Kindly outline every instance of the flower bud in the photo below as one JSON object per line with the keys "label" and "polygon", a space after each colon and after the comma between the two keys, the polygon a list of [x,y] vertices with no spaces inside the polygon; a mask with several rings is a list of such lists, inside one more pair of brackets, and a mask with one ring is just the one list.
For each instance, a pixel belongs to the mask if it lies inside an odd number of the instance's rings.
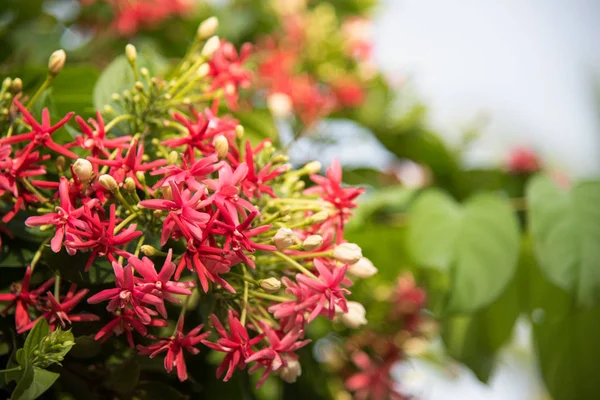
{"label": "flower bud", "polygon": [[325,211],[321,211],[311,216],[311,219],[312,223],[317,224],[321,223],[325,221],[329,218],[329,213]]}
{"label": "flower bud", "polygon": [[323,239],[322,236],[318,235],[311,235],[306,238],[303,243],[303,249],[307,251],[311,251],[317,249],[321,247],[323,243]]}
{"label": "flower bud", "polygon": [[64,50],[60,49],[52,53],[49,59],[48,66],[49,72],[52,77],[57,76],[62,70],[64,66],[66,59],[66,54]]}
{"label": "flower bud", "polygon": [[130,64],[134,64],[137,58],[137,51],[136,47],[132,44],[127,44],[125,48],[125,53],[128,60]]}
{"label": "flower bud", "polygon": [[23,83],[21,79],[17,77],[13,80],[11,86],[11,90],[14,92],[12,93],[17,93],[21,91],[22,89]]}
{"label": "flower bud", "polygon": [[260,280],[259,285],[261,289],[268,293],[276,293],[280,290],[281,286],[281,282],[276,278],[275,277],[271,277],[269,278]]}
{"label": "flower bud", "polygon": [[145,77],[146,77],[146,78],[150,76],[150,72],[149,71],[146,67],[142,67],[140,70],[140,74]]}
{"label": "flower bud", "polygon": [[236,138],[240,140],[243,139],[243,138],[245,134],[245,130],[243,126],[241,125],[237,125],[235,129],[236,137]]}
{"label": "flower bud", "polygon": [[202,40],[214,35],[219,25],[219,21],[217,17],[213,16],[201,22],[198,28],[197,33],[197,38]]}
{"label": "flower bud", "polygon": [[341,315],[341,320],[348,328],[356,329],[363,325],[367,324],[366,311],[363,305],[357,302],[353,301],[347,302],[348,312]]}
{"label": "flower bud", "polygon": [[162,186],[161,189],[162,196],[165,200],[169,200],[169,201],[173,199],[172,190],[170,186]]}
{"label": "flower bud", "polygon": [[137,171],[136,173],[136,177],[140,183],[141,182],[143,185],[145,182],[145,176],[143,171]]}
{"label": "flower bud", "polygon": [[12,79],[9,77],[8,77],[4,79],[2,85],[2,90],[8,90],[8,89],[12,84]]}
{"label": "flower bud", "polygon": [[313,161],[306,164],[303,169],[306,173],[310,174],[314,174],[318,173],[321,169],[322,168],[322,164],[320,162],[316,161]]}
{"label": "flower bud", "polygon": [[341,262],[346,263],[351,265],[357,263],[362,257],[362,253],[361,248],[357,245],[353,243],[343,243],[338,245],[334,248],[333,255],[335,259]]}
{"label": "flower bud", "polygon": [[278,250],[283,250],[295,244],[295,238],[294,234],[292,230],[288,228],[280,228],[277,232],[274,237],[274,243]]}
{"label": "flower bud", "polygon": [[91,162],[85,159],[79,158],[73,163],[72,168],[73,173],[81,183],[89,182],[93,174],[93,168]]}
{"label": "flower bud", "polygon": [[283,93],[272,93],[267,98],[267,106],[272,114],[277,118],[281,119],[288,118],[292,113],[293,108],[292,101],[288,95]]}
{"label": "flower bud", "polygon": [[169,153],[167,158],[168,162],[169,165],[177,164],[179,156],[177,152],[173,150]]}
{"label": "flower bud", "polygon": [[293,359],[290,357],[285,357],[284,355],[285,365],[279,370],[279,374],[282,380],[288,383],[294,383],[301,374],[302,373],[301,366],[298,360]]}
{"label": "flower bud", "polygon": [[214,140],[213,145],[214,143],[215,149],[219,159],[225,159],[229,151],[229,145],[227,139],[222,135],[218,135]]}
{"label": "flower bud", "polygon": [[127,177],[124,182],[124,187],[127,192],[133,192],[136,190],[136,186],[135,182],[131,177]]}
{"label": "flower bud", "polygon": [[378,270],[368,258],[362,257],[359,261],[349,266],[347,272],[352,275],[358,278],[368,278],[376,274]]}
{"label": "flower bud", "polygon": [[157,250],[153,247],[149,245],[142,245],[140,249],[143,254],[149,257],[153,256],[157,254]]}
{"label": "flower bud", "polygon": [[201,55],[206,58],[211,58],[218,49],[219,49],[220,45],[220,40],[218,36],[213,36],[209,39],[208,39],[203,48],[201,52]]}
{"label": "flower bud", "polygon": [[56,162],[55,163],[56,167],[59,172],[63,172],[65,167],[66,163],[65,157],[61,155],[56,158]]}
{"label": "flower bud", "polygon": [[197,69],[196,73],[199,78],[202,78],[208,75],[210,71],[210,67],[209,64],[205,63],[204,63]]}
{"label": "flower bud", "polygon": [[106,174],[100,176],[98,181],[101,186],[107,190],[111,191],[111,192],[117,189],[118,187],[117,183],[114,178],[110,175]]}

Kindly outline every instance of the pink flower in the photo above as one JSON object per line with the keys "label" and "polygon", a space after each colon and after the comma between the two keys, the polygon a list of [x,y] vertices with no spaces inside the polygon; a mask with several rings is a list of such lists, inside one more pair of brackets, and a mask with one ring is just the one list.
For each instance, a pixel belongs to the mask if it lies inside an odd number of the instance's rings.
{"label": "pink flower", "polygon": [[246,176],[242,183],[242,190],[245,196],[252,200],[256,196],[258,199],[263,193],[275,198],[276,196],[271,187],[266,184],[266,182],[271,181],[288,170],[286,166],[273,167],[271,163],[266,164],[259,172],[255,165],[255,155],[261,151],[268,140],[264,140],[253,150],[249,141],[246,142],[246,149],[245,158],[248,171]]}
{"label": "pink flower", "polygon": [[73,208],[69,197],[68,179],[64,176],[60,178],[59,191],[59,195],[60,205],[56,207],[56,212],[47,214],[40,216],[33,216],[26,219],[25,225],[29,226],[56,225],[56,231],[54,236],[51,241],[51,249],[56,253],[61,250],[63,240],[65,236],[68,227],[76,227],[83,230],[87,229],[87,224],[79,219],[83,212],[83,207],[76,209]]}
{"label": "pink flower", "polygon": [[302,274],[297,274],[296,278],[300,286],[308,291],[307,298],[301,303],[297,305],[297,310],[308,309],[312,310],[308,320],[310,322],[323,311],[331,320],[335,315],[335,305],[339,306],[343,312],[348,312],[345,295],[350,293],[350,291],[340,286],[345,277],[348,266],[334,267],[333,272],[322,262],[318,259],[314,259],[314,264],[319,274],[318,279],[314,279]]}
{"label": "pink flower", "polygon": [[293,352],[305,346],[312,340],[299,340],[304,337],[304,332],[301,326],[296,326],[288,332],[276,331],[266,324],[261,322],[262,329],[265,333],[269,343],[268,347],[258,351],[246,359],[246,363],[257,361],[258,363],[248,372],[252,372],[264,366],[265,370],[257,385],[257,389],[264,383],[272,371],[276,371],[287,364],[287,360],[298,358]]}
{"label": "pink flower", "polygon": [[194,238],[202,239],[202,232],[201,228],[210,220],[210,215],[195,210],[203,205],[199,203],[205,191],[199,190],[193,196],[188,188],[182,192],[177,185],[173,181],[169,182],[173,199],[172,200],[162,199],[153,199],[141,201],[140,206],[151,209],[164,210],[168,210],[169,213],[163,224],[163,229],[161,233],[161,245],[165,245],[173,230],[177,226],[185,225],[183,232],[190,232]]}
{"label": "pink flower", "polygon": [[96,120],[89,118],[89,126],[82,117],[76,116],[75,119],[79,125],[84,135],[75,137],[75,142],[64,147],[71,147],[76,145],[88,151],[90,151],[93,157],[97,157],[101,156],[108,158],[110,153],[105,149],[128,148],[132,138],[128,135],[107,140],[104,122],[100,112],[96,111]]}
{"label": "pink flower", "polygon": [[208,198],[213,200],[216,206],[220,209],[222,213],[232,216],[236,220],[238,213],[245,217],[246,211],[253,211],[257,208],[246,200],[239,196],[239,188],[246,176],[248,171],[248,167],[246,163],[240,163],[234,172],[229,164],[224,164],[219,170],[219,174],[218,179],[207,179],[203,181],[214,193]]}
{"label": "pink flower", "polygon": [[112,264],[115,275],[115,288],[110,289],[106,289],[92,296],[88,300],[88,304],[95,304],[109,300],[106,310],[113,312],[119,309],[126,309],[129,305],[144,324],[148,324],[151,319],[148,308],[141,304],[150,304],[156,306],[159,311],[163,311],[162,314],[166,319],[166,313],[164,310],[164,305],[161,299],[154,295],[143,291],[134,284],[133,270],[131,265],[123,267],[115,261]]}
{"label": "pink flower", "polygon": [[77,292],[75,284],[72,284],[67,293],[60,303],[49,290],[46,294],[47,298],[47,303],[45,307],[46,311],[40,317],[19,329],[18,332],[22,333],[31,329],[40,318],[45,318],[53,331],[59,323],[63,329],[69,324],[73,322],[81,322],[96,321],[100,318],[93,314],[85,313],[69,315],[76,306],[85,296],[88,292],[88,289],[83,289]]}
{"label": "pink flower", "polygon": [[228,42],[222,42],[220,47],[209,62],[210,70],[209,74],[213,79],[211,86],[211,91],[221,87],[224,91],[225,97],[230,108],[237,109],[238,88],[246,88],[250,86],[251,73],[243,68],[244,63],[250,54],[251,50],[251,45],[247,43],[242,46],[239,55],[234,46]]}
{"label": "pink flower", "polygon": [[158,342],[148,346],[142,346],[138,345],[138,349],[142,355],[148,355],[152,358],[161,353],[167,351],[164,361],[164,366],[166,371],[170,373],[173,367],[176,367],[179,380],[183,382],[187,379],[188,375],[183,352],[183,349],[194,355],[198,354],[199,350],[195,347],[205,339],[211,332],[199,333],[205,325],[200,325],[195,328],[186,334],[183,334],[184,316],[182,315],[179,319],[175,333],[171,337],[158,339]]}
{"label": "pink flower", "polygon": [[212,349],[221,352],[227,353],[216,372],[217,379],[221,377],[225,371],[227,371],[222,381],[226,382],[231,378],[236,369],[244,369],[246,364],[245,360],[253,353],[251,347],[262,341],[263,335],[259,335],[251,339],[248,334],[245,328],[234,314],[232,310],[228,311],[228,319],[230,332],[228,332],[213,313],[210,317],[211,321],[215,329],[221,337],[216,344],[203,339],[202,343]]}
{"label": "pink flower", "polygon": [[43,109],[42,114],[42,124],[38,123],[24,106],[15,97],[14,103],[23,115],[23,119],[31,126],[32,130],[31,132],[0,139],[0,145],[5,144],[10,144],[22,142],[29,142],[25,149],[25,154],[29,154],[35,147],[41,145],[49,148],[60,154],[70,158],[77,158],[77,155],[52,140],[51,135],[68,122],[74,114],[73,111],[69,113],[55,125],[51,125],[49,112],[47,108]]}
{"label": "pink flower", "polygon": [[529,148],[523,147],[519,147],[512,150],[506,164],[509,171],[518,174],[529,174],[537,172],[541,169],[541,163],[537,154]]}
{"label": "pink flower", "polygon": [[[160,299],[166,300],[173,303],[180,303],[180,299],[173,295],[190,295],[193,293],[188,289],[195,286],[193,282],[179,282],[171,281],[170,279],[175,271],[175,264],[171,261],[172,257],[172,249],[169,249],[166,259],[159,273],[157,273],[152,261],[146,257],[141,260],[134,256],[130,257],[128,261],[138,274],[142,275],[143,279],[134,277],[137,288],[143,292],[152,294]],[[156,308],[160,311],[161,315],[166,315],[166,311],[163,304]]]}
{"label": "pink flower", "polygon": [[396,400],[407,400],[407,398],[397,391],[396,384],[390,375],[390,369],[397,361],[397,357],[388,357],[382,362],[375,361],[362,351],[358,351],[352,357],[352,361],[361,371],[351,376],[346,380],[345,385],[348,390],[354,393],[355,398],[361,400],[385,400],[389,399]]}
{"label": "pink flower", "polygon": [[156,188],[168,185],[170,181],[178,185],[191,179],[195,179],[199,181],[206,178],[210,174],[216,171],[221,166],[218,162],[218,157],[215,153],[211,155],[203,158],[190,166],[186,158],[182,157],[182,166],[173,165],[169,165],[150,172],[150,175],[165,175],[153,186]]}
{"label": "pink flower", "polygon": [[0,302],[6,302],[10,303],[0,312],[4,317],[8,311],[14,307],[15,309],[15,325],[18,332],[31,322],[29,308],[37,304],[39,297],[55,282],[53,277],[34,290],[29,289],[32,270],[30,266],[26,269],[22,282],[18,283],[13,283],[10,287],[10,293],[0,294]]}

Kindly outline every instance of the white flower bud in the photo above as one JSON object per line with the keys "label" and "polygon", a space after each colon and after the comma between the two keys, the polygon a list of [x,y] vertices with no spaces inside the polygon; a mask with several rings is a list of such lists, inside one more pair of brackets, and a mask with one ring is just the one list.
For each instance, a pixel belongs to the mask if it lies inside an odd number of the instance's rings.
{"label": "white flower bud", "polygon": [[351,275],[360,278],[368,278],[376,274],[378,270],[368,258],[362,257],[359,261],[349,266],[347,272]]}
{"label": "white flower bud", "polygon": [[202,78],[208,75],[210,71],[210,66],[208,65],[210,64],[204,63],[197,69],[196,73],[198,76],[198,77]]}
{"label": "white flower bud", "polygon": [[99,176],[99,184],[104,188],[112,192],[118,188],[117,182],[115,180],[111,175],[106,174]]}
{"label": "white flower bud", "polygon": [[357,245],[353,243],[344,243],[337,245],[334,249],[333,255],[335,259],[341,262],[346,263],[351,265],[357,263],[362,257],[362,253],[361,248]]}
{"label": "white flower bud", "polygon": [[320,162],[316,161],[313,161],[306,164],[303,169],[309,174],[314,174],[318,173],[321,169],[322,168],[322,164]]}
{"label": "white flower bud", "polygon": [[131,177],[127,177],[124,182],[124,186],[125,190],[129,192],[133,192],[136,190],[136,186],[135,182]]}
{"label": "white flower bud", "polygon": [[281,282],[276,278],[275,277],[271,277],[266,279],[260,280],[259,287],[268,293],[276,293],[280,290],[281,286]]}
{"label": "white flower bud", "polygon": [[222,135],[218,135],[214,140],[213,144],[214,144],[216,152],[219,158],[220,159],[224,159],[227,155],[229,151],[229,145],[227,139]]}
{"label": "white flower bud", "polygon": [[217,17],[213,16],[201,22],[198,28],[197,33],[197,37],[202,40],[207,38],[213,35],[216,31],[219,25],[219,21]]}
{"label": "white flower bud", "polygon": [[168,162],[169,165],[177,164],[179,158],[179,154],[175,151],[174,150],[169,153],[167,158]]}
{"label": "white flower bud", "polygon": [[279,374],[282,380],[288,383],[294,383],[301,374],[302,372],[301,366],[298,360],[293,359],[290,357],[285,357],[284,355],[285,365],[279,370]]}
{"label": "white flower bud", "polygon": [[220,45],[220,40],[218,36],[213,36],[209,39],[208,39],[204,46],[202,50],[201,55],[206,58],[211,58],[218,49],[219,49]]}
{"label": "white flower bud", "polygon": [[323,222],[327,220],[329,217],[329,213],[325,211],[321,211],[311,216],[312,223],[318,224]]}
{"label": "white flower bud", "polygon": [[287,94],[277,92],[277,93],[270,94],[267,98],[267,105],[272,114],[277,118],[283,119],[289,117],[292,113],[293,108],[292,101]]}
{"label": "white flower bud", "polygon": [[135,63],[135,62],[137,58],[137,51],[136,47],[132,44],[127,44],[125,48],[125,53],[128,60],[131,64]]}
{"label": "white flower bud", "polygon": [[348,312],[341,315],[341,320],[348,328],[356,329],[363,325],[367,324],[366,311],[363,305],[357,302],[353,301],[347,302]]}
{"label": "white flower bud", "polygon": [[149,257],[153,256],[157,254],[157,250],[153,247],[149,245],[142,245],[140,251],[145,255]]}
{"label": "white flower bud", "polygon": [[274,243],[278,250],[282,250],[290,247],[295,244],[295,238],[294,234],[292,230],[288,228],[280,228],[277,232],[274,237]]}
{"label": "white flower bud", "polygon": [[303,246],[304,250],[309,251],[311,251],[317,249],[321,247],[323,243],[323,239],[322,236],[318,235],[311,235],[306,238],[303,242]]}
{"label": "white flower bud", "polygon": [[93,174],[93,168],[91,162],[85,159],[78,158],[72,166],[72,170],[74,174],[81,183],[89,182]]}
{"label": "white flower bud", "polygon": [[50,75],[54,77],[58,75],[62,70],[64,66],[66,59],[66,54],[64,50],[60,49],[52,53],[49,59],[48,66],[49,71]]}

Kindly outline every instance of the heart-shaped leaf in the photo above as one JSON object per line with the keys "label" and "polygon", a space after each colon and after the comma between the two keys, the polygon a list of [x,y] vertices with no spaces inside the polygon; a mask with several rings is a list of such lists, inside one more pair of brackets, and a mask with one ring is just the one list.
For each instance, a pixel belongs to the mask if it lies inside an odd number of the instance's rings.
{"label": "heart-shaped leaf", "polygon": [[600,304],[600,182],[596,181],[581,182],[571,189],[561,188],[547,176],[536,176],[527,188],[527,200],[530,213],[530,227],[535,247],[535,254],[541,269],[550,281],[573,295],[578,304],[587,307]]}
{"label": "heart-shaped leaf", "polygon": [[417,199],[411,210],[407,242],[410,253],[418,264],[440,270],[450,276],[452,282],[445,306],[446,313],[463,313],[472,312],[490,304],[499,297],[515,274],[519,251],[519,232],[518,223],[508,201],[492,194],[480,194],[471,198],[461,205],[440,190],[428,190]]}

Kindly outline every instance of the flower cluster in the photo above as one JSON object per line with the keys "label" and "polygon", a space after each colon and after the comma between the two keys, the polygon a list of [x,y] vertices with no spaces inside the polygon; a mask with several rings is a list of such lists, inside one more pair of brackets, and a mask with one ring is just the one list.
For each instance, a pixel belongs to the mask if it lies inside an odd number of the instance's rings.
{"label": "flower cluster", "polygon": [[[362,17],[348,17],[340,22],[331,6],[326,4],[319,5],[311,9],[306,8],[306,2],[298,2],[292,11],[278,6],[276,10],[282,22],[283,31],[263,38],[260,45],[258,63],[259,83],[267,90],[267,102],[274,115],[285,118],[294,112],[306,127],[313,124],[319,119],[344,108],[361,106],[365,98],[365,87],[370,75],[367,71],[374,70],[370,61],[371,50],[370,21]],[[305,66],[301,71],[298,66]],[[341,26],[336,30],[335,25]]]}
{"label": "flower cluster", "polygon": [[[48,233],[21,282],[13,285],[12,293],[1,295],[0,300],[9,303],[4,313],[15,307],[16,326],[20,333],[32,328],[31,315],[47,319],[51,327],[78,321],[100,321],[96,341],[123,335],[130,347],[152,358],[165,352],[164,365],[169,373],[174,367],[180,380],[188,378],[184,353],[197,354],[201,345],[226,355],[215,373],[226,382],[237,369],[262,370],[259,387],[272,373],[291,383],[301,372],[296,351],[306,345],[305,327],[319,316],[342,319],[347,325],[357,327],[367,321],[347,298],[354,278],[370,276],[376,271],[362,256],[360,247],[344,240],[344,228],[363,189],[343,186],[341,166],[336,161],[323,177],[317,174],[321,167],[316,161],[294,170],[271,140],[248,141],[243,127],[224,107],[236,108],[240,88],[250,84],[250,75],[243,67],[249,46],[238,54],[231,44],[214,37],[201,44],[208,28],[203,24],[188,56],[175,68],[176,78],[166,81],[137,66],[135,47],[128,45],[126,55],[139,81],[128,91],[113,96],[114,103],[92,119],[74,118],[80,134],[64,143],[57,134],[74,116],[70,112],[53,125],[47,108],[38,122],[30,110],[36,95],[26,104],[24,94],[15,99],[15,127],[0,138],[0,194],[11,206],[2,221],[11,222],[20,211],[26,213],[25,226]],[[88,295],[88,289],[78,291],[73,283],[62,296],[60,266],[54,266],[58,276],[30,291],[30,279],[37,265],[51,264],[44,255],[54,252],[73,256],[84,253],[84,261],[78,267],[82,273],[109,272],[112,287],[94,290],[87,299],[98,313],[72,314],[73,309]],[[192,295],[218,299],[218,308],[187,334],[183,325]],[[172,335],[164,335],[169,319],[179,321]],[[311,178],[313,186],[305,190],[304,176]],[[61,64],[49,76],[49,80],[60,72]],[[175,319],[177,304],[182,304]],[[54,294],[47,290],[54,284]]]}

